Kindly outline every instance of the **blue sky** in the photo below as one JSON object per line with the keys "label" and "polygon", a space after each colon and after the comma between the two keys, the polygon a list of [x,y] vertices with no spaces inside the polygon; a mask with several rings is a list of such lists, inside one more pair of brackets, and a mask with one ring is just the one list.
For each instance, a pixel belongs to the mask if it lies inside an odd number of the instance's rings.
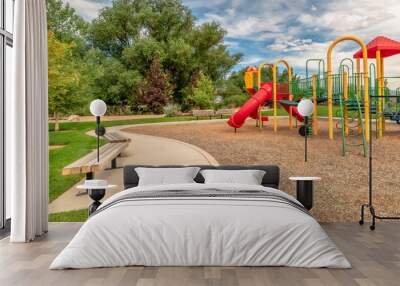
{"label": "blue sky", "polygon": [[[326,1],[322,0],[295,0],[291,1],[283,0],[183,0],[184,5],[190,7],[199,24],[208,21],[218,21],[227,32],[226,42],[231,52],[241,52],[244,56],[242,62],[235,68],[239,68],[251,65],[256,65],[262,62],[272,62],[279,58],[287,59],[294,68],[296,73],[303,74],[305,69],[305,62],[307,58],[325,58],[328,44],[339,36],[347,34],[355,34],[366,42],[378,35],[384,35],[400,41],[400,0],[355,0],[351,1],[347,0]],[[111,4],[111,0],[64,0],[72,5],[79,14],[88,20],[95,18],[101,8]],[[334,63],[340,59],[351,55],[358,47],[353,44],[340,44],[334,54]],[[386,68],[387,74],[400,74],[400,55],[387,60]]]}

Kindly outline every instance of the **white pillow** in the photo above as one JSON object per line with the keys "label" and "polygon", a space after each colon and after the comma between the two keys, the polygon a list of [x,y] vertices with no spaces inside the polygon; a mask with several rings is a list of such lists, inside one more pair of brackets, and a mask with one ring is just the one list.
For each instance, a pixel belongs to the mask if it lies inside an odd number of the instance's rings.
{"label": "white pillow", "polygon": [[205,184],[220,183],[256,185],[261,185],[264,176],[267,172],[260,170],[203,170],[199,173],[201,173],[205,180]]}
{"label": "white pillow", "polygon": [[171,168],[156,168],[138,167],[134,169],[138,175],[139,179],[138,186],[161,185],[172,184],[178,184],[195,183],[194,179],[201,168],[195,167]]}

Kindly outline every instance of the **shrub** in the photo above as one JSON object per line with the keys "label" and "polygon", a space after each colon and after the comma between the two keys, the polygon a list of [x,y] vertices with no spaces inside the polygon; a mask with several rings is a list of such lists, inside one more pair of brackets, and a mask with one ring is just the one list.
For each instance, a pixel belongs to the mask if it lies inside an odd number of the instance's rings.
{"label": "shrub", "polygon": [[163,107],[163,111],[166,117],[173,117],[179,115],[180,111],[180,106],[176,104],[172,104],[170,103]]}
{"label": "shrub", "polygon": [[250,97],[245,94],[239,94],[230,96],[224,98],[224,102],[225,106],[232,107],[239,107],[243,105],[249,98]]}
{"label": "shrub", "polygon": [[193,94],[192,94],[190,99],[193,103],[194,106],[201,109],[209,109],[213,108],[214,104],[215,94],[215,88],[213,82],[208,77],[203,74],[201,74],[196,86],[193,90]]}
{"label": "shrub", "polygon": [[148,105],[137,105],[135,109],[134,108],[134,112],[140,114],[144,114],[149,112],[149,110],[147,106]]}
{"label": "shrub", "polygon": [[172,89],[170,84],[169,84],[167,75],[163,71],[159,60],[155,59],[151,65],[149,71],[147,72],[146,79],[140,90],[141,95],[139,101],[147,106],[149,110],[157,114],[162,113],[164,107],[167,103],[172,93]]}

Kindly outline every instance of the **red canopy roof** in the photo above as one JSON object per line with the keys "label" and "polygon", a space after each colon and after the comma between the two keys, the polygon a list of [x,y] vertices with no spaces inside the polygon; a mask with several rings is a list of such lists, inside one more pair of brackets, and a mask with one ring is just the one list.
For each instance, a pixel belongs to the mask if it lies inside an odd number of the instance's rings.
{"label": "red canopy roof", "polygon": [[[376,58],[376,51],[379,50],[381,51],[381,58],[384,58],[392,56],[400,53],[400,42],[395,41],[391,39],[387,38],[383,36],[378,36],[367,44],[367,48],[368,58]],[[362,58],[362,49],[361,49],[353,55],[353,58]]]}

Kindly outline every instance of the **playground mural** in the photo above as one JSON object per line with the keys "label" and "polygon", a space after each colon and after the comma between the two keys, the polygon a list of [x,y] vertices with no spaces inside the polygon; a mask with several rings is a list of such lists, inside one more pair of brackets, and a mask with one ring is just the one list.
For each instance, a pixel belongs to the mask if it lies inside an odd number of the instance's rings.
{"label": "playground mural", "polygon": [[[255,119],[257,127],[262,128],[263,122],[268,121],[269,117],[263,114],[264,107],[273,107],[273,131],[278,132],[277,109],[279,105],[288,113],[289,121],[289,128],[293,128],[293,120],[303,122],[304,118],[298,113],[297,106],[301,99],[308,98],[312,100],[315,108],[312,120],[311,129],[308,135],[318,136],[318,119],[317,106],[323,104],[328,105],[328,130],[329,138],[333,140],[334,134],[335,118],[339,118],[339,123],[335,126],[341,130],[342,142],[342,155],[345,156],[348,145],[347,140],[348,136],[359,136],[364,156],[368,153],[366,145],[370,139],[370,120],[376,122],[376,136],[381,139],[384,135],[386,119],[400,123],[400,113],[399,108],[400,100],[400,88],[388,83],[394,79],[400,79],[398,76],[385,75],[384,68],[385,59],[400,53],[400,43],[383,36],[378,36],[366,45],[362,40],[354,36],[342,36],[332,42],[327,51],[327,63],[322,59],[306,59],[306,78],[293,78],[291,65],[285,60],[281,59],[272,64],[264,62],[257,67],[247,67],[244,80],[246,88],[251,97],[238,111],[229,118],[228,124],[236,130],[242,127],[248,117]],[[337,44],[346,41],[353,41],[359,45],[361,49],[354,53],[353,58],[345,58],[340,61],[338,72],[333,72],[332,67],[332,53]],[[284,64],[288,75],[286,83],[277,83],[278,64]],[[262,73],[268,69],[272,69],[273,75],[273,82],[262,82]],[[311,64],[317,64],[317,73],[310,75],[309,70]],[[333,109],[334,105],[340,106],[338,112],[334,114]],[[374,62],[368,63],[371,58]]]}

